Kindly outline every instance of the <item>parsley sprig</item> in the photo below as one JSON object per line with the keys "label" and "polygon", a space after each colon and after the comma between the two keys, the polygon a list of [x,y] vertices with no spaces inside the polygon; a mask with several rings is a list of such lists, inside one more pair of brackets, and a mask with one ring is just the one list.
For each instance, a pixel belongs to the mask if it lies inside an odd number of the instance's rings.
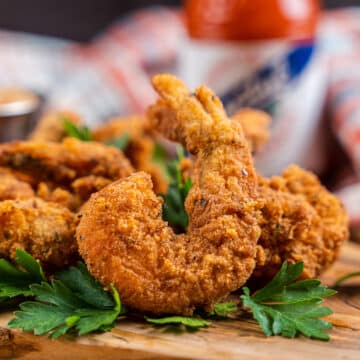
{"label": "parsley sprig", "polygon": [[125,151],[130,142],[130,138],[128,134],[125,134],[115,139],[111,140],[106,143],[108,146],[112,146],[122,151]]}
{"label": "parsley sprig", "polygon": [[0,259],[0,298],[13,298],[19,296],[30,296],[34,294],[30,288],[31,284],[40,283],[46,280],[45,276],[40,264],[29,254],[25,251],[21,250],[16,250],[16,265],[11,264],[10,262],[4,259]]}
{"label": "parsley sprig", "polygon": [[209,317],[222,318],[227,318],[229,314],[236,313],[238,309],[238,307],[236,303],[231,301],[228,302],[220,303],[215,304],[213,310],[208,313]]}
{"label": "parsley sprig", "polygon": [[280,334],[286,337],[295,337],[299,332],[305,336],[322,340],[329,340],[329,335],[324,331],[332,328],[331,324],[319,318],[332,314],[332,312],[328,307],[320,306],[324,298],[335,294],[337,292],[322,285],[319,280],[311,279],[294,282],[301,275],[304,266],[303,262],[292,264],[284,262],[280,270],[269,284],[251,296],[250,291],[247,287],[243,288],[244,295],[241,296],[244,306],[252,310],[254,319],[257,320],[263,331],[267,336],[276,335]]}
{"label": "parsley sprig", "polygon": [[208,321],[199,317],[172,316],[160,318],[152,318],[145,316],[146,321],[155,325],[182,325],[188,328],[193,328],[195,329],[204,327],[208,327],[211,323]]}
{"label": "parsley sprig", "polygon": [[167,193],[160,195],[164,198],[162,218],[166,221],[173,227],[180,232],[184,232],[188,225],[189,220],[184,205],[185,200],[192,186],[191,178],[183,179],[180,169],[180,163],[184,157],[185,153],[182,147],[177,147],[177,159],[172,161],[168,165],[168,172],[170,177],[170,181]]}
{"label": "parsley sprig", "polygon": [[207,313],[201,313],[202,317],[198,314],[191,317],[179,316],[171,316],[160,318],[152,318],[145,316],[145,320],[148,322],[158,326],[163,325],[176,325],[185,326],[186,328],[197,329],[207,327],[211,325],[211,323],[207,318],[215,319],[228,318],[229,314],[237,312],[237,304],[231,301],[227,302],[215,304],[213,310]]}
{"label": "parsley sprig", "polygon": [[344,275],[340,277],[334,282],[333,286],[336,287],[340,286],[344,282],[348,280],[356,277],[360,277],[360,271],[355,271],[357,272],[352,272]]}
{"label": "parsley sprig", "polygon": [[[13,298],[20,296],[32,298],[20,304],[20,310],[15,312],[15,317],[9,323],[9,327],[21,329],[25,331],[33,331],[35,335],[49,334],[51,338],[56,338],[69,332],[82,335],[95,331],[109,331],[115,324],[116,319],[126,311],[115,288],[111,286],[111,292],[107,291],[88,271],[84,263],[80,263],[56,274],[51,281],[47,280],[39,263],[29,254],[22,250],[18,250],[15,265],[0,258],[0,303],[3,307]],[[331,324],[321,318],[333,313],[329,308],[321,305],[324,298],[332,295],[337,292],[322,285],[319,280],[313,279],[297,281],[303,270],[304,263],[289,264],[284,262],[280,270],[269,284],[251,295],[247,287],[243,287],[242,303],[245,309],[249,309],[266,335],[281,335],[287,337],[294,337],[299,333],[315,339],[328,340],[327,330],[331,329]],[[239,304],[230,301],[216,304],[211,312],[201,315],[197,313],[194,317],[172,316],[160,318],[145,317],[146,321],[158,326],[177,325],[192,330],[212,325],[209,319],[228,318],[231,313],[234,320],[239,318],[238,308]]]}
{"label": "parsley sprig", "polygon": [[[64,119],[63,123],[64,129],[68,137],[73,137],[82,141],[94,141],[91,131],[87,126],[78,126],[72,122],[66,119]],[[106,142],[106,145],[115,147],[121,151],[125,151],[130,142],[130,138],[128,134],[125,134],[119,137]]]}
{"label": "parsley sprig", "polygon": [[[20,304],[20,311],[15,312],[15,318],[9,322],[9,328],[19,328],[25,331],[33,331],[35,335],[50,334],[50,338],[57,338],[73,329],[80,336],[95,331],[108,331],[113,327],[118,316],[127,310],[122,306],[118,293],[115,288],[111,287],[112,294],[104,290],[103,286],[92,277],[83,263],[79,262],[76,267],[72,267],[55,275],[54,279],[50,283],[43,277],[38,277],[39,283],[27,284],[28,290],[20,292],[19,288],[18,294],[35,297],[33,301],[26,301]],[[30,255],[25,253],[28,259],[21,265],[27,268],[35,261]],[[6,288],[1,285],[1,290]],[[40,274],[44,275],[41,269]]]}
{"label": "parsley sprig", "polygon": [[93,141],[93,138],[90,129],[86,126],[78,126],[72,122],[67,119],[64,119],[63,122],[64,129],[66,133],[68,136],[76,138],[83,141]]}

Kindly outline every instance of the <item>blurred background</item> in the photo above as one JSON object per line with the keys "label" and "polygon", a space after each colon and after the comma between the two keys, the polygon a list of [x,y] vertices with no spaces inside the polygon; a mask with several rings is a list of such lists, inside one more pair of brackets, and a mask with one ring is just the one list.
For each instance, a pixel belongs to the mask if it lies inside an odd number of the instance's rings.
{"label": "blurred background", "polygon": [[[146,6],[159,5],[177,6],[181,4],[181,1],[171,0],[153,1],[155,0],[132,0],[128,1],[110,0],[77,0],[75,3],[74,0],[34,0],[30,1],[16,0],[0,0],[0,28],[44,34],[80,41],[87,41],[110,24],[120,16],[132,10]],[[323,3],[326,8],[331,8],[358,5],[360,0],[323,0]]]}
{"label": "blurred background", "polygon": [[[184,1],[168,0],[159,1],[78,0],[0,0],[0,142],[27,137],[36,124],[63,110],[74,112],[88,127],[94,127],[116,116],[143,114],[156,97],[150,82],[151,75],[160,72],[169,72],[178,76],[192,89],[203,83],[212,88],[222,100],[229,116],[247,106],[265,111],[271,116],[270,139],[255,158],[257,170],[267,176],[278,174],[291,163],[295,163],[318,174],[326,185],[341,197],[349,213],[354,232],[360,233],[360,11],[359,0],[193,0]],[[59,126],[59,117],[51,117]]]}

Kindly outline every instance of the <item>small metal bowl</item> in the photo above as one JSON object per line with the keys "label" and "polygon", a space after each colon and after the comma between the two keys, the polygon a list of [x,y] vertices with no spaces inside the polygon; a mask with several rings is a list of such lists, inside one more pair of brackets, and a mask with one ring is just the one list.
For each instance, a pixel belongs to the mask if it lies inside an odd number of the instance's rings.
{"label": "small metal bowl", "polygon": [[36,122],[36,117],[39,111],[41,103],[41,98],[36,94],[34,92],[19,88],[0,88],[0,142],[5,142],[13,140],[20,140],[25,138],[31,131],[34,127]]}

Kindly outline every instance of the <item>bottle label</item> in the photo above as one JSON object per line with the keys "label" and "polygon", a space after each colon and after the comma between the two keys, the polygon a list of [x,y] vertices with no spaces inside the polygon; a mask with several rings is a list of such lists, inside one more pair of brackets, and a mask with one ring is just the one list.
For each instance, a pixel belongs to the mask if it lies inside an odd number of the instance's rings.
{"label": "bottle label", "polygon": [[274,116],[274,107],[279,100],[282,94],[284,94],[289,86],[300,76],[307,66],[313,53],[313,43],[293,48],[289,51],[274,58],[242,79],[237,83],[231,86],[219,94],[228,112],[232,114],[242,107],[252,107],[266,111]]}
{"label": "bottle label", "polygon": [[180,58],[180,76],[193,88],[202,83],[206,84],[216,92],[223,102],[228,114],[232,115],[240,109],[246,107],[251,107],[266,111],[272,116],[271,133],[271,138],[264,151],[257,156],[256,161],[259,170],[265,175],[273,175],[281,172],[283,168],[292,163],[297,163],[312,170],[321,171],[325,161],[322,141],[319,136],[321,114],[326,88],[326,74],[313,42],[293,43],[285,40],[248,43],[213,42],[188,39]]}

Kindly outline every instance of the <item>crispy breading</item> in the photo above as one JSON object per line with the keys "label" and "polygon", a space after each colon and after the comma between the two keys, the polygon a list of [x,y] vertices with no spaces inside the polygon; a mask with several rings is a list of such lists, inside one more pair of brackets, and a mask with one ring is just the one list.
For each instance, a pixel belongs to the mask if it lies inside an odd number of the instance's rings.
{"label": "crispy breading", "polygon": [[156,140],[154,132],[151,128],[147,117],[133,116],[125,118],[115,118],[106,123],[101,125],[93,131],[93,137],[96,141],[107,142],[118,138],[125,135],[129,136],[129,142],[124,152],[124,153],[136,170],[141,170],[150,174],[154,184],[154,190],[158,193],[164,193],[167,189],[167,179],[159,165],[154,162],[153,157],[155,144]]}
{"label": "crispy breading", "polygon": [[69,191],[60,187],[55,186],[50,183],[42,182],[37,186],[36,196],[48,202],[53,202],[63,206],[74,212],[78,211],[84,201],[80,199],[80,197],[76,194]]}
{"label": "crispy breading", "polygon": [[69,111],[53,111],[44,114],[40,119],[32,133],[29,135],[28,139],[32,141],[38,141],[61,142],[67,135],[64,126],[64,122],[65,120],[69,121],[78,126],[82,123],[80,117],[76,113]]}
{"label": "crispy breading", "polygon": [[235,114],[231,117],[232,121],[238,121],[241,123],[245,136],[249,143],[250,148],[253,154],[256,154],[268,141],[270,136],[269,127],[271,120],[270,116],[265,112],[252,109],[245,108],[240,110]]}
{"label": "crispy breading", "polygon": [[[275,177],[271,179],[265,179],[259,176],[259,199],[263,204],[261,225],[262,233],[259,243],[257,258],[257,266],[252,279],[266,281],[272,278],[285,260],[290,262],[303,261],[305,265],[302,277],[307,278],[317,276],[331,265],[337,258],[340,246],[348,237],[348,224],[346,214],[339,200],[322,186],[316,176],[296,166],[291,166],[284,173],[282,177]],[[254,110],[247,109],[239,111],[231,120],[237,122],[244,126],[244,131],[253,150],[257,150],[267,141],[269,119],[266,114]],[[149,112],[154,124],[164,135],[169,137],[173,140],[183,140],[183,130],[173,110],[166,107],[163,100],[158,100],[158,106],[150,108]],[[192,171],[191,162],[188,158],[182,167],[184,176],[189,177]]]}
{"label": "crispy breading", "polygon": [[92,193],[94,193],[100,190],[112,182],[112,180],[104,177],[98,176],[91,175],[82,177],[75,180],[71,185],[73,192],[79,199],[81,203],[82,203],[88,199]]}
{"label": "crispy breading", "polygon": [[259,178],[259,193],[265,203],[262,210],[261,235],[259,242],[258,264],[252,278],[265,280],[271,278],[279,269],[283,261],[293,262],[304,261],[304,267],[303,278],[311,278],[316,277],[329,267],[338,257],[340,246],[349,236],[347,215],[340,201],[323,186],[315,175],[297,166],[293,165],[286,169],[282,175],[267,179]]}
{"label": "crispy breading", "polygon": [[[269,139],[269,127],[271,120],[268,114],[259,110],[249,109],[246,108],[239,111],[231,118],[232,121],[239,122],[243,129],[243,132],[249,144],[251,152],[254,153],[259,152]],[[165,137],[173,141],[182,143],[184,141],[181,127],[174,111],[168,107],[163,99],[159,99],[155,107],[150,107],[148,110],[148,116],[152,122],[152,126]]]}
{"label": "crispy breading", "polygon": [[99,176],[114,180],[127,176],[132,173],[133,169],[129,162],[121,152],[114,148],[95,142],[85,142],[72,138],[66,138],[62,143],[19,141],[1,144],[0,147],[0,165],[7,167],[31,176],[34,182],[49,182],[66,188],[70,188],[72,182],[81,177],[90,175]]}
{"label": "crispy breading", "polygon": [[[180,81],[171,75],[160,75],[153,78],[153,85],[162,98],[161,106],[170,108],[177,118],[183,144],[194,156],[193,184],[185,204],[190,221],[186,234],[176,234],[162,219],[162,200],[153,193],[150,176],[144,172],[136,173],[127,178],[111,184],[92,196],[82,209],[82,216],[77,231],[79,250],[91,273],[105,285],[114,284],[118,291],[124,304],[137,310],[155,313],[191,314],[195,307],[210,307],[217,301],[238,288],[248,279],[255,266],[256,243],[260,234],[258,223],[257,180],[248,146],[239,123],[231,122],[227,117],[220,101],[208,88],[201,85],[192,96]],[[153,105],[152,114],[156,117],[158,105]],[[154,123],[161,124],[161,119],[154,118]]]}
{"label": "crispy breading", "polygon": [[30,198],[34,196],[34,192],[32,188],[29,184],[24,181],[19,180],[16,176],[6,169],[4,168],[0,168],[0,201],[6,200],[17,199],[23,199]]}
{"label": "crispy breading", "polygon": [[16,260],[16,249],[23,249],[29,252],[45,266],[51,268],[55,268],[62,267],[74,261],[77,257],[77,245],[75,239],[75,231],[78,221],[77,216],[62,206],[52,203],[48,203],[39,199],[33,198],[24,200],[8,200],[0,202],[0,237],[0,256],[13,260]]}

